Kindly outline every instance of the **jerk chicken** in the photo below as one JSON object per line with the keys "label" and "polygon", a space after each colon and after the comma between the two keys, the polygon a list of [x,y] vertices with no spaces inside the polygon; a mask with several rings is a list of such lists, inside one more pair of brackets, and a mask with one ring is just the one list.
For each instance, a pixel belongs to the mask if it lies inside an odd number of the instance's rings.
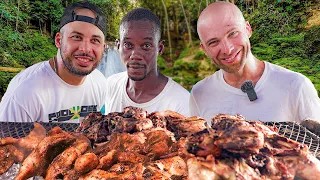
{"label": "jerk chicken", "polygon": [[[219,114],[212,119],[211,128],[207,125],[205,120],[200,117],[185,117],[173,111],[153,112],[149,114],[141,108],[127,107],[121,112],[114,112],[104,116],[100,113],[91,113],[85,118],[75,132],[71,133],[66,132],[57,127],[52,129],[47,133],[41,129],[41,125],[35,124],[35,129],[25,138],[16,139],[10,138],[1,139],[0,150],[0,158],[1,162],[0,173],[4,173],[13,163],[22,162],[22,166],[16,179],[25,179],[37,175],[42,176],[46,179],[63,179],[67,180],[78,179],[144,179],[148,180],[159,179],[177,179],[181,180],[188,179],[210,180],[233,179],[237,180],[266,179],[292,180],[296,177],[308,180],[318,179],[320,175],[320,161],[309,153],[307,146],[277,134],[275,129],[260,122],[246,120],[243,116]],[[19,150],[21,146],[26,146],[28,151]],[[31,146],[28,142],[39,142]]]}

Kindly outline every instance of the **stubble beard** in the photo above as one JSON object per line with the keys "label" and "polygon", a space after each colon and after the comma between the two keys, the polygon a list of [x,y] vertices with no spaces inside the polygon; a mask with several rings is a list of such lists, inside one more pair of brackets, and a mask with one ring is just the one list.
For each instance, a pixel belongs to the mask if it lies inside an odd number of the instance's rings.
{"label": "stubble beard", "polygon": [[134,77],[132,76],[128,73],[129,80],[130,79],[134,81],[141,81],[145,79],[149,73],[148,74],[146,70],[144,74],[142,77]]}
{"label": "stubble beard", "polygon": [[147,75],[146,72],[143,77],[133,77],[128,74],[129,79],[133,80],[134,81],[141,81],[145,79]]}
{"label": "stubble beard", "polygon": [[244,48],[240,51],[243,51],[243,54],[242,55],[239,63],[232,64],[230,65],[226,65],[220,62],[222,61],[219,60],[216,62],[212,60],[213,63],[219,68],[223,70],[228,73],[235,73],[239,71],[240,69],[244,67],[248,53],[248,49]]}
{"label": "stubble beard", "polygon": [[64,45],[61,42],[60,51],[60,55],[63,62],[64,66],[70,73],[78,76],[83,76],[81,77],[89,75],[98,65],[98,63],[94,64],[91,70],[86,70],[88,71],[78,69],[72,65],[72,60],[64,56],[62,52],[63,48]]}

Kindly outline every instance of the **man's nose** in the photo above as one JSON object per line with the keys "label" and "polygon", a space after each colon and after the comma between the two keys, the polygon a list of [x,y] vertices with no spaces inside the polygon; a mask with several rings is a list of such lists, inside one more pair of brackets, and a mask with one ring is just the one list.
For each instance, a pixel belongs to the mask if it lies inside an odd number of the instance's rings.
{"label": "man's nose", "polygon": [[85,53],[89,53],[93,50],[92,49],[90,41],[86,40],[84,40],[80,43],[79,48],[79,50],[85,52]]}
{"label": "man's nose", "polygon": [[222,41],[221,45],[222,45],[221,49],[222,53],[227,55],[231,54],[234,49],[234,47],[233,43],[228,40],[224,40],[226,41]]}
{"label": "man's nose", "polygon": [[131,51],[130,60],[141,60],[142,59],[142,55],[140,50],[138,49],[134,49]]}

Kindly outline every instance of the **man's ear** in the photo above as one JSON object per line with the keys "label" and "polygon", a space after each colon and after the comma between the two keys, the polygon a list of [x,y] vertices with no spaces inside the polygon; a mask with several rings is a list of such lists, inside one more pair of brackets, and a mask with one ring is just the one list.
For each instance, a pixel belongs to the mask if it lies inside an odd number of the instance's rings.
{"label": "man's ear", "polygon": [[118,51],[120,47],[120,39],[116,39],[115,42],[117,49]]}
{"label": "man's ear", "polygon": [[206,50],[206,49],[202,42],[200,42],[200,45],[205,54],[208,56]]}
{"label": "man's ear", "polygon": [[107,46],[106,42],[104,40],[104,44],[103,47],[104,45],[104,50],[106,50]]}
{"label": "man's ear", "polygon": [[250,38],[252,34],[252,29],[250,23],[247,21],[246,20],[245,26],[248,37]]}
{"label": "man's ear", "polygon": [[164,40],[160,40],[159,43],[159,53],[158,51],[159,55],[162,55],[164,51],[165,47],[164,49],[164,43],[165,41]]}
{"label": "man's ear", "polygon": [[56,33],[55,38],[55,46],[58,48],[62,47],[61,46],[62,36],[63,36],[61,32],[57,32],[59,33]]}

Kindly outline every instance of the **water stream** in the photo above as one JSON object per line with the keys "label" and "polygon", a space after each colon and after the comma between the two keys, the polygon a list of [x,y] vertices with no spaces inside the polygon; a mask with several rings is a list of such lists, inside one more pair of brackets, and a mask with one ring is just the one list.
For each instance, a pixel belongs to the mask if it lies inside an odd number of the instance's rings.
{"label": "water stream", "polygon": [[120,59],[120,56],[118,52],[115,48],[111,47],[105,51],[102,59],[98,67],[96,68],[99,70],[104,74],[106,78],[113,74],[125,71],[125,69]]}

